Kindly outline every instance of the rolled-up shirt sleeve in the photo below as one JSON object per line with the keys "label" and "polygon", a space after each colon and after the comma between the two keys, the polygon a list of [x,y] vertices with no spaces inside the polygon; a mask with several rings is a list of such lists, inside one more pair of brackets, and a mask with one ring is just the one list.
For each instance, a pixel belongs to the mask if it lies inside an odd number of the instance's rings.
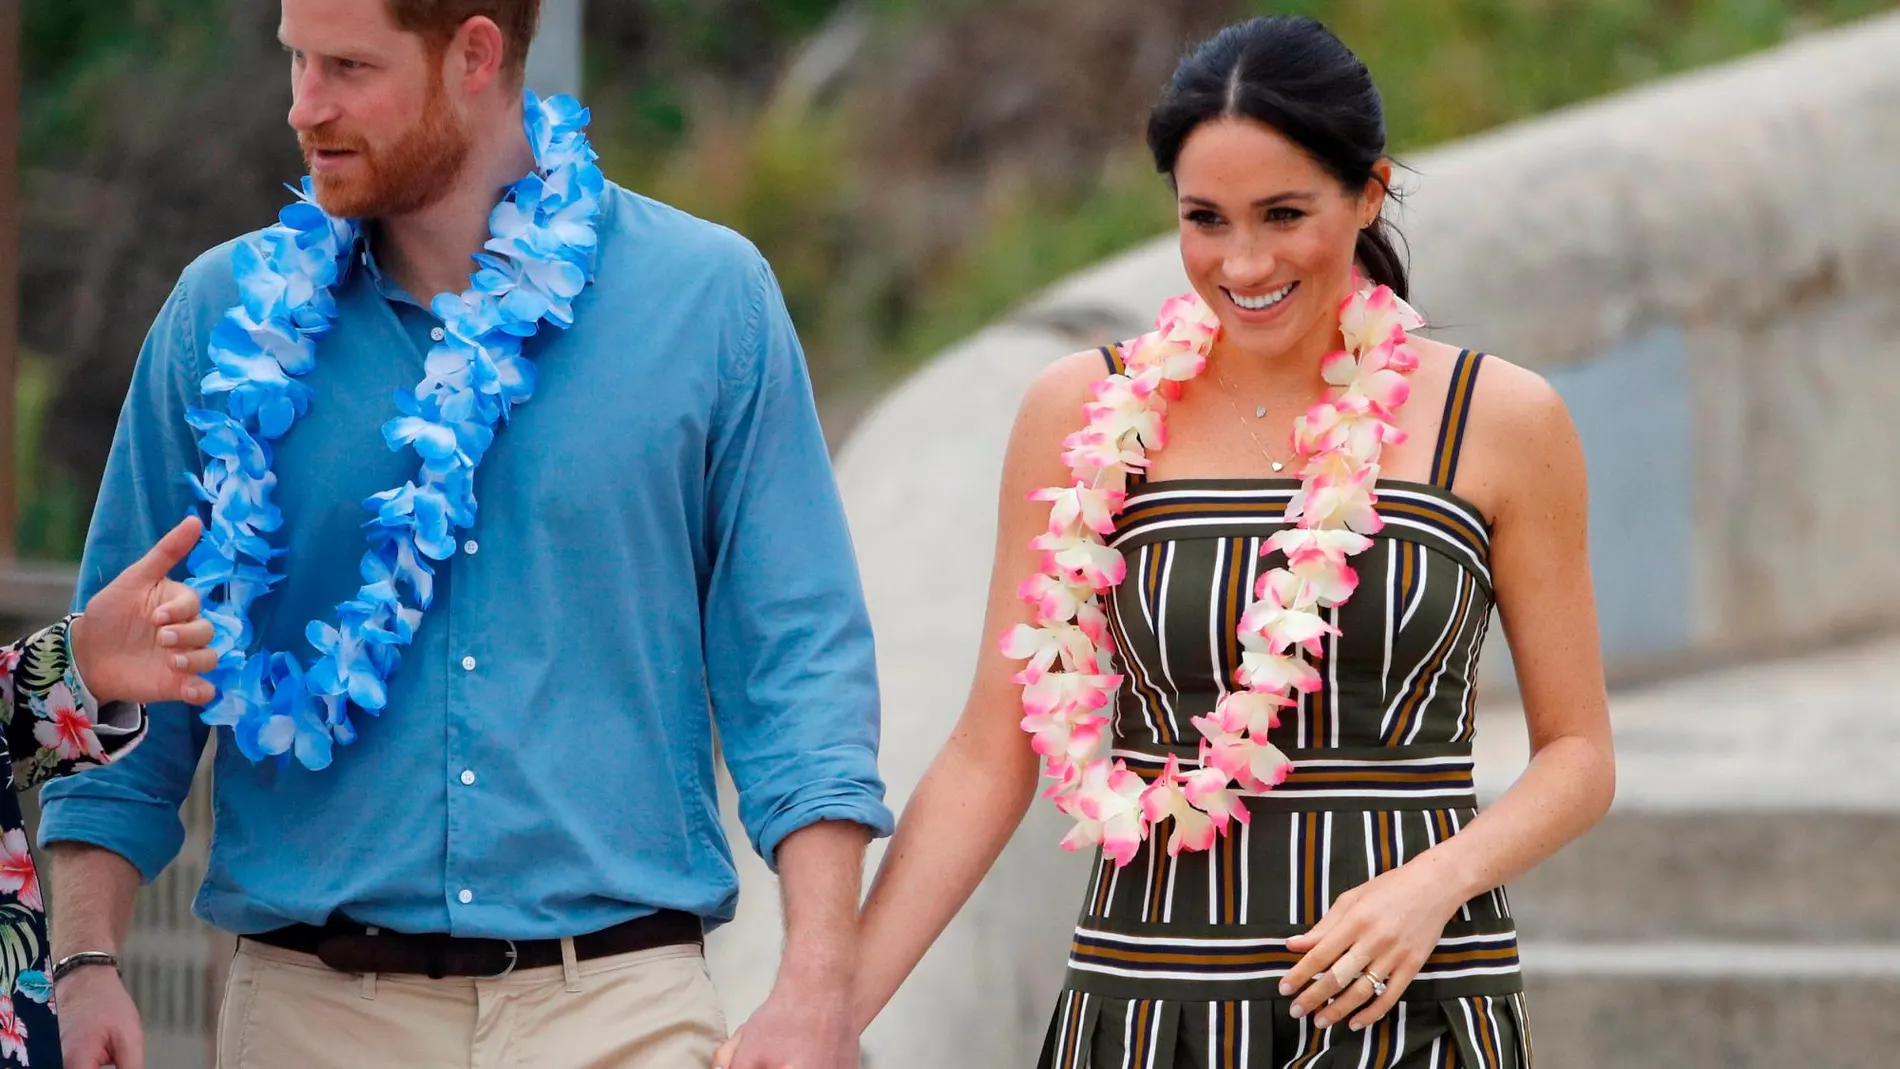
{"label": "rolled-up shirt sleeve", "polygon": [[822,820],[863,824],[876,836],[889,835],[893,822],[878,769],[879,704],[872,634],[853,553],[802,352],[776,282],[762,259],[755,259],[744,328],[727,354],[709,450],[708,533],[712,561],[704,611],[708,685],[725,760],[739,793],[739,815],[754,848],[774,868],[779,844],[793,832]]}
{"label": "rolled-up shirt sleeve", "polygon": [[[158,315],[143,347],[115,433],[83,555],[76,608],[138,558],[195,505],[185,473],[196,466],[198,452],[183,415],[197,389],[196,330],[188,287],[182,281]],[[131,861],[149,882],[175,857],[185,838],[180,812],[209,732],[190,707],[164,702],[147,708],[146,734],[139,745],[108,766],[47,784],[42,790],[41,846],[71,841],[102,847]]]}

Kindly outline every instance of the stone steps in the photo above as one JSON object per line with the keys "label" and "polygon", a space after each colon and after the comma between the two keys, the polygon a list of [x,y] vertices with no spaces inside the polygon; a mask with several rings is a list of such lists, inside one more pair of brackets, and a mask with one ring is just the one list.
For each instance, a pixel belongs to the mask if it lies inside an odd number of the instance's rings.
{"label": "stone steps", "polygon": [[1851,943],[1900,944],[1900,814],[1839,812],[1687,813],[1617,809],[1582,838],[1510,887],[1511,903],[1524,939],[1581,943],[1646,941],[1651,939],[1833,944]]}
{"label": "stone steps", "polygon": [[1900,946],[1881,948],[1659,943],[1581,946],[1525,943],[1529,1005],[1539,1069],[1780,1069],[1889,1069],[1900,1062]]}
{"label": "stone steps", "polygon": [[[1900,782],[1890,759],[1900,735],[1900,643],[1889,640],[1779,664],[1758,664],[1622,692],[1611,700],[1620,774],[1617,804],[1597,827],[1509,888],[1521,938],[1539,1069],[1739,1069],[1794,1066],[1804,1069],[1891,1069],[1900,1065],[1900,810]],[[1481,715],[1480,793],[1495,800],[1526,760],[1521,710],[1502,705]]]}
{"label": "stone steps", "polygon": [[1882,1069],[1900,1061],[1900,908],[1900,814],[1831,812],[1689,813],[1618,810],[1590,833],[1514,886],[1511,903],[1519,920],[1537,1053],[1541,1069],[1745,1069],[1799,1065],[1805,1069]]}
{"label": "stone steps", "polygon": [[1536,1047],[1541,1069],[1750,1069],[1757,1066],[1871,1069],[1900,1065],[1900,903],[1900,813],[1687,813],[1620,810],[1512,888],[1512,905],[1519,920]]}
{"label": "stone steps", "polygon": [[1663,813],[1616,811],[1594,830],[1513,887],[1512,905],[1519,920],[1535,1040],[1541,1069],[1740,1069],[1798,1066],[1808,1069],[1881,1069],[1900,1061],[1900,910],[1900,815],[1872,813]]}

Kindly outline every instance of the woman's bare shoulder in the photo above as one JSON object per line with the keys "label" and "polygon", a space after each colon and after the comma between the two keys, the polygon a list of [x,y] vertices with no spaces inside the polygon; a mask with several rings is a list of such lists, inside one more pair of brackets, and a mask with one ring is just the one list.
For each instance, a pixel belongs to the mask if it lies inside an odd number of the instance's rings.
{"label": "woman's bare shoulder", "polygon": [[1509,511],[1513,503],[1539,502],[1538,511],[1545,511],[1554,499],[1584,498],[1586,477],[1581,444],[1566,405],[1554,387],[1541,374],[1488,352],[1481,365],[1470,408],[1460,463],[1460,491],[1489,505],[1494,518]]}
{"label": "woman's bare shoulder", "polygon": [[1470,414],[1473,430],[1488,438],[1494,435],[1515,438],[1521,436],[1546,437],[1555,432],[1570,432],[1571,424],[1567,409],[1558,393],[1541,374],[1499,356],[1487,352],[1480,368]]}
{"label": "woman's bare shoulder", "polygon": [[1109,367],[1101,351],[1097,349],[1071,353],[1052,362],[1037,375],[1023,396],[1017,418],[1022,428],[1063,428],[1062,436],[1081,428],[1083,421],[1082,407],[1093,399],[1093,387],[1109,374]]}

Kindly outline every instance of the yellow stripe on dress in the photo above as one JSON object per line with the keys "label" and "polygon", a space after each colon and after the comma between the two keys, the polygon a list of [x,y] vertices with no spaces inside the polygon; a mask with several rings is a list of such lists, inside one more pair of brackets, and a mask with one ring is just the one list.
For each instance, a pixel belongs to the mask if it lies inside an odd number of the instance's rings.
{"label": "yellow stripe on dress", "polygon": [[1448,490],[1453,477],[1479,361],[1475,353],[1467,349],[1460,354],[1455,368],[1434,464],[1433,483]]}

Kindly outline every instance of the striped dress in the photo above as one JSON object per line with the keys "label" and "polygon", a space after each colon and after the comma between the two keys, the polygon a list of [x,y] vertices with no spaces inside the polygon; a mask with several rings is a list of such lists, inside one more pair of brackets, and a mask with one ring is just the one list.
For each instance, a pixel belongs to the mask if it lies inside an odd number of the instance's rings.
{"label": "striped dress", "polygon": [[[1098,859],[1073,940],[1067,978],[1043,1048],[1042,1069],[1450,1069],[1528,1069],[1531,1063],[1514,926],[1502,888],[1466,902],[1393,1013],[1361,1033],[1292,1019],[1276,985],[1298,958],[1284,941],[1316,924],[1335,897],[1455,834],[1476,815],[1472,753],[1475,675],[1492,608],[1487,529],[1478,509],[1451,492],[1481,354],[1466,352],[1456,364],[1428,484],[1381,479],[1377,492],[1384,529],[1354,562],[1361,583],[1347,604],[1327,612],[1342,636],[1327,640],[1322,689],[1286,711],[1271,738],[1294,763],[1284,784],[1245,801],[1252,820],[1205,851],[1168,858],[1164,828],[1122,869]],[[1199,767],[1195,716],[1208,714],[1231,686],[1240,655],[1236,630],[1258,576],[1284,561],[1259,555],[1264,542],[1286,526],[1282,513],[1299,484],[1294,479],[1180,480],[1134,482],[1111,542],[1128,560],[1128,574],[1106,605],[1126,681],[1116,700],[1114,756],[1151,778],[1173,754],[1185,768]],[[1102,350],[1113,371],[1122,369],[1113,347]]]}

